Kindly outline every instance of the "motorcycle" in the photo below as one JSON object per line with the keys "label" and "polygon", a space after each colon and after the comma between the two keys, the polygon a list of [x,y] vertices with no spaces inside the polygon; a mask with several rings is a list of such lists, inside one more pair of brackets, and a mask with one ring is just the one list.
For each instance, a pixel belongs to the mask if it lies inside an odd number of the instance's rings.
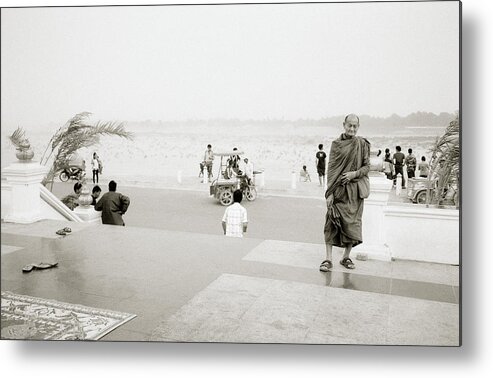
{"label": "motorcycle", "polygon": [[64,168],[63,168],[59,175],[60,181],[65,182],[66,182],[70,179],[80,181],[82,180],[86,173],[85,172],[81,167],[77,166],[69,166]]}

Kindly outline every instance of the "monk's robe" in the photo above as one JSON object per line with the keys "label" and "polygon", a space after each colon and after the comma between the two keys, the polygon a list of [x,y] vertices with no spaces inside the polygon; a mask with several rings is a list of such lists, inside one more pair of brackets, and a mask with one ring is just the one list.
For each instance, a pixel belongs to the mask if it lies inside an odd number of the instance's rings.
{"label": "monk's robe", "polygon": [[[324,228],[325,242],[334,246],[344,247],[348,244],[354,247],[362,242],[362,219],[364,200],[360,198],[357,181],[368,174],[370,167],[370,143],[365,139],[357,136],[351,137],[342,134],[339,138],[332,142],[329,158],[327,173],[327,189],[325,195],[327,199],[331,193],[335,197],[332,206],[328,209]],[[343,173],[354,171],[357,173],[357,177],[345,185],[341,183]]]}

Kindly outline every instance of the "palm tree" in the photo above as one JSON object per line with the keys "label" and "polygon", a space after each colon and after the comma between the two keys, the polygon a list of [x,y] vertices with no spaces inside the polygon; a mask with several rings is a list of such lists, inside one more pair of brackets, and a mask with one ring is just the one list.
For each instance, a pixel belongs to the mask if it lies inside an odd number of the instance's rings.
{"label": "palm tree", "polygon": [[[435,172],[438,182],[434,200],[440,205],[446,201],[448,196],[447,189],[450,184],[457,186],[456,196],[454,199],[455,205],[458,206],[459,190],[460,164],[460,123],[459,116],[457,113],[455,118],[447,127],[444,134],[436,140],[435,144],[432,149],[432,157],[430,163],[430,171]],[[428,176],[431,180],[431,175]]]}
{"label": "palm tree", "polygon": [[41,158],[40,164],[45,165],[51,162],[50,170],[42,182],[45,186],[49,183],[53,186],[54,177],[66,166],[69,165],[70,159],[79,149],[98,144],[101,136],[106,135],[118,136],[123,138],[132,139],[133,134],[125,130],[124,123],[110,122],[98,122],[94,125],[87,124],[87,120],[92,113],[87,112],[83,112],[76,115],[65,123],[65,125],[59,128],[50,140]]}

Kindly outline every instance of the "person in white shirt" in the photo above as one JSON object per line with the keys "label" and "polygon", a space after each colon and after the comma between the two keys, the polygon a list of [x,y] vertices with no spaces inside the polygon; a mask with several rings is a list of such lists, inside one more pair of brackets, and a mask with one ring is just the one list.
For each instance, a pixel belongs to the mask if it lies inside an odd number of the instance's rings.
{"label": "person in white shirt", "polygon": [[247,210],[240,204],[242,200],[243,196],[241,190],[236,190],[233,194],[233,199],[234,203],[226,208],[222,220],[222,226],[224,235],[232,237],[243,237],[243,233],[247,231],[248,220],[247,219]]}
{"label": "person in white shirt", "polygon": [[249,185],[251,185],[253,178],[253,170],[254,172],[253,164],[250,162],[249,162],[248,158],[244,158],[244,164],[245,162],[244,169],[244,173],[247,179]]}
{"label": "person in white shirt", "polygon": [[96,184],[98,183],[99,177],[99,160],[97,155],[95,151],[93,154],[93,157],[91,161],[93,176],[93,183]]}

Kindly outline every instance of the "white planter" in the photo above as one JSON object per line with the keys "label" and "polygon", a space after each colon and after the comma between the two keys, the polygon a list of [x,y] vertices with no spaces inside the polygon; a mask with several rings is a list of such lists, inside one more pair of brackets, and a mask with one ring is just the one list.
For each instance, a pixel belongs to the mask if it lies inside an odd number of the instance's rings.
{"label": "white planter", "polygon": [[453,209],[447,209],[427,208],[423,205],[413,205],[408,207],[404,206],[390,206],[385,209],[385,224],[386,238],[392,258],[403,259],[459,265],[459,210]]}

